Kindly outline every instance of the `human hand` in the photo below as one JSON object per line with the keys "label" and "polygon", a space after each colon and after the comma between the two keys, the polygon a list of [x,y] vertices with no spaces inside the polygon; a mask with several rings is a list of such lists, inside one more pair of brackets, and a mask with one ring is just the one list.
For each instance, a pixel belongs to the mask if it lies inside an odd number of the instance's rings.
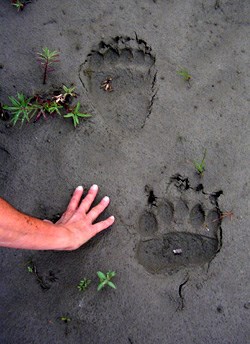
{"label": "human hand", "polygon": [[96,235],[96,234],[109,227],[113,224],[115,219],[114,216],[111,216],[105,220],[92,224],[106,208],[110,202],[109,197],[104,197],[99,204],[94,207],[90,210],[92,204],[95,199],[98,192],[98,186],[93,184],[85,198],[81,201],[83,190],[83,186],[78,186],[75,190],[73,195],[66,210],[61,217],[55,224],[57,226],[61,228],[66,229],[69,235],[69,247],[66,247],[65,250],[74,250],[78,248],[89,240]]}

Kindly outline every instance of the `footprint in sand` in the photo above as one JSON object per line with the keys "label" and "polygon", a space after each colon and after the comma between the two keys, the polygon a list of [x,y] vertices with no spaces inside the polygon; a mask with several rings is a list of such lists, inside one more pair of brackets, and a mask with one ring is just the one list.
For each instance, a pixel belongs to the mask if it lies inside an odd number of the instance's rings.
{"label": "footprint in sand", "polygon": [[117,37],[107,42],[101,41],[97,48],[92,50],[87,57],[86,61],[80,66],[79,76],[82,83],[94,108],[102,115],[107,124],[116,130],[120,130],[129,132],[138,130],[144,127],[146,120],[150,115],[152,108],[154,98],[156,93],[155,88],[156,79],[155,58],[152,54],[151,49],[146,42],[136,37],[135,39],[128,37]]}
{"label": "footprint in sand", "polygon": [[218,192],[207,194],[202,191],[197,191],[189,186],[187,188],[181,188],[179,182],[172,178],[166,197],[162,199],[156,199],[154,205],[145,210],[141,215],[139,219],[138,229],[140,236],[140,240],[137,246],[136,255],[138,262],[148,271],[152,273],[162,273],[167,272],[172,273],[177,271],[184,267],[189,267],[197,265],[202,265],[211,261],[218,252],[221,246],[221,221],[220,217],[221,213],[218,204],[218,198],[222,191]]}

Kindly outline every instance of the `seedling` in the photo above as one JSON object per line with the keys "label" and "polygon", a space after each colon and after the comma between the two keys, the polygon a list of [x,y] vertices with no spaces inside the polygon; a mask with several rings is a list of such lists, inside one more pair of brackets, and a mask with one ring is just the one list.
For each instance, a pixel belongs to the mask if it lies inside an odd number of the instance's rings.
{"label": "seedling", "polygon": [[31,0],[30,1],[28,0],[22,0],[24,1],[16,0],[12,0],[11,2],[13,6],[15,6],[18,12],[23,10],[26,4],[31,2]]}
{"label": "seedling", "polygon": [[51,66],[54,63],[59,62],[58,58],[59,56],[59,52],[55,51],[51,51],[46,47],[42,49],[42,53],[37,53],[38,57],[38,60],[42,67],[44,72],[43,73],[43,84],[46,84],[47,77],[48,73],[54,70]]}
{"label": "seedling", "polygon": [[9,97],[9,98],[13,106],[3,105],[1,109],[1,114],[0,119],[3,115],[7,119],[6,115],[3,110],[9,111],[12,116],[11,122],[15,125],[19,119],[23,125],[24,121],[28,122],[36,115],[35,121],[38,121],[42,115],[45,119],[50,115],[54,115],[56,114],[61,115],[61,110],[64,106],[67,110],[67,107],[59,104],[54,100],[51,100],[51,97],[45,98],[39,95],[35,95],[34,97],[27,98],[21,93],[17,93],[17,99],[13,97]]}
{"label": "seedling", "polygon": [[60,320],[66,323],[69,323],[71,320],[72,319],[67,316],[62,316],[61,315]]}
{"label": "seedling", "polygon": [[27,269],[29,273],[33,273],[34,272],[32,267],[30,266],[28,266]]}
{"label": "seedling", "polygon": [[78,101],[76,106],[72,109],[69,109],[70,112],[65,115],[64,114],[64,118],[72,118],[73,123],[75,128],[79,125],[79,117],[82,118],[88,118],[92,116],[93,115],[89,114],[79,113],[79,110],[81,105],[79,101]]}
{"label": "seedling", "polygon": [[73,91],[75,90],[75,86],[71,87],[68,88],[67,86],[63,85],[63,91],[65,92],[53,97],[55,99],[56,103],[60,103],[63,104],[68,101],[70,97],[77,97],[77,94]]}
{"label": "seedling", "polygon": [[61,115],[60,109],[64,108],[63,107],[63,106],[56,103],[56,101],[53,101],[49,99],[44,99],[38,95],[35,96],[35,101],[34,106],[38,112],[36,117],[35,122],[39,120],[42,115],[46,120],[48,115],[52,115],[57,114]]}
{"label": "seedling", "polygon": [[189,82],[191,80],[191,76],[188,71],[187,69],[183,68],[179,70],[178,69],[177,74],[179,75],[185,80],[183,81]]}
{"label": "seedling", "polygon": [[55,101],[51,101],[47,100],[44,104],[44,106],[43,106],[45,111],[50,114],[54,114],[56,113],[60,115],[61,115],[59,108],[60,109],[64,107],[60,105],[58,105]]}
{"label": "seedling", "polygon": [[80,281],[77,287],[79,290],[80,291],[85,291],[87,289],[91,282],[92,281],[86,278],[84,278],[84,279]]}
{"label": "seedling", "polygon": [[203,157],[201,161],[202,162],[193,161],[195,162],[193,162],[197,173],[202,176],[204,175],[205,169],[205,162],[206,154],[207,150],[205,149]]}
{"label": "seedling", "polygon": [[12,106],[5,105],[4,104],[3,109],[9,111],[12,115],[11,123],[16,124],[18,120],[20,120],[22,125],[25,121],[29,122],[37,110],[35,105],[31,104],[30,102],[32,98],[26,98],[23,93],[17,93],[17,99],[11,96],[9,98],[12,104]]}
{"label": "seedling", "polygon": [[110,280],[116,275],[116,272],[112,271],[108,271],[105,275],[103,272],[99,271],[98,270],[97,274],[99,278],[99,283],[97,289],[99,292],[102,289],[106,286],[108,286],[114,289],[116,289],[116,285]]}
{"label": "seedling", "polygon": [[63,85],[63,88],[64,94],[63,94],[65,98],[68,96],[72,97],[76,97],[77,96],[75,92],[74,91],[76,87],[75,86],[71,87],[66,87],[68,86]]}
{"label": "seedling", "polygon": [[25,5],[22,1],[18,0],[12,0],[12,5],[15,6],[18,12],[23,10]]}
{"label": "seedling", "polygon": [[36,274],[37,270],[35,265],[32,260],[31,258],[27,263],[27,270],[29,273],[33,273]]}

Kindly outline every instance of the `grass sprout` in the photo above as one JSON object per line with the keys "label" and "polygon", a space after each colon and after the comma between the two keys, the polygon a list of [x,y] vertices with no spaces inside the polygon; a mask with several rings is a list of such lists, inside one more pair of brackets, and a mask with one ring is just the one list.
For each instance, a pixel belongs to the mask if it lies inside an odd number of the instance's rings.
{"label": "grass sprout", "polygon": [[183,81],[189,82],[191,80],[191,76],[188,71],[187,69],[183,68],[179,70],[178,69],[177,74],[179,75],[185,80]]}
{"label": "grass sprout", "polygon": [[205,169],[205,161],[207,150],[205,149],[202,160],[200,162],[196,161],[193,162],[197,173],[202,176],[204,175]]}
{"label": "grass sprout", "polygon": [[64,118],[72,118],[73,124],[75,128],[79,125],[79,118],[88,118],[92,116],[91,114],[81,113],[79,112],[80,108],[81,105],[79,101],[78,101],[76,106],[72,109],[70,109],[68,113],[65,116],[64,114]]}

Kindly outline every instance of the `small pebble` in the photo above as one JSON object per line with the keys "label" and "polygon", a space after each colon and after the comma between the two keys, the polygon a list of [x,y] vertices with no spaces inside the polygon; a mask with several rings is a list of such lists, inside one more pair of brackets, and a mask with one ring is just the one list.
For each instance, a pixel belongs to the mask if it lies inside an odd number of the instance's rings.
{"label": "small pebble", "polygon": [[245,310],[246,309],[250,309],[250,300],[248,303],[247,301],[244,305]]}
{"label": "small pebble", "polygon": [[182,249],[178,248],[179,249],[174,249],[173,252],[175,255],[179,255],[182,254]]}

